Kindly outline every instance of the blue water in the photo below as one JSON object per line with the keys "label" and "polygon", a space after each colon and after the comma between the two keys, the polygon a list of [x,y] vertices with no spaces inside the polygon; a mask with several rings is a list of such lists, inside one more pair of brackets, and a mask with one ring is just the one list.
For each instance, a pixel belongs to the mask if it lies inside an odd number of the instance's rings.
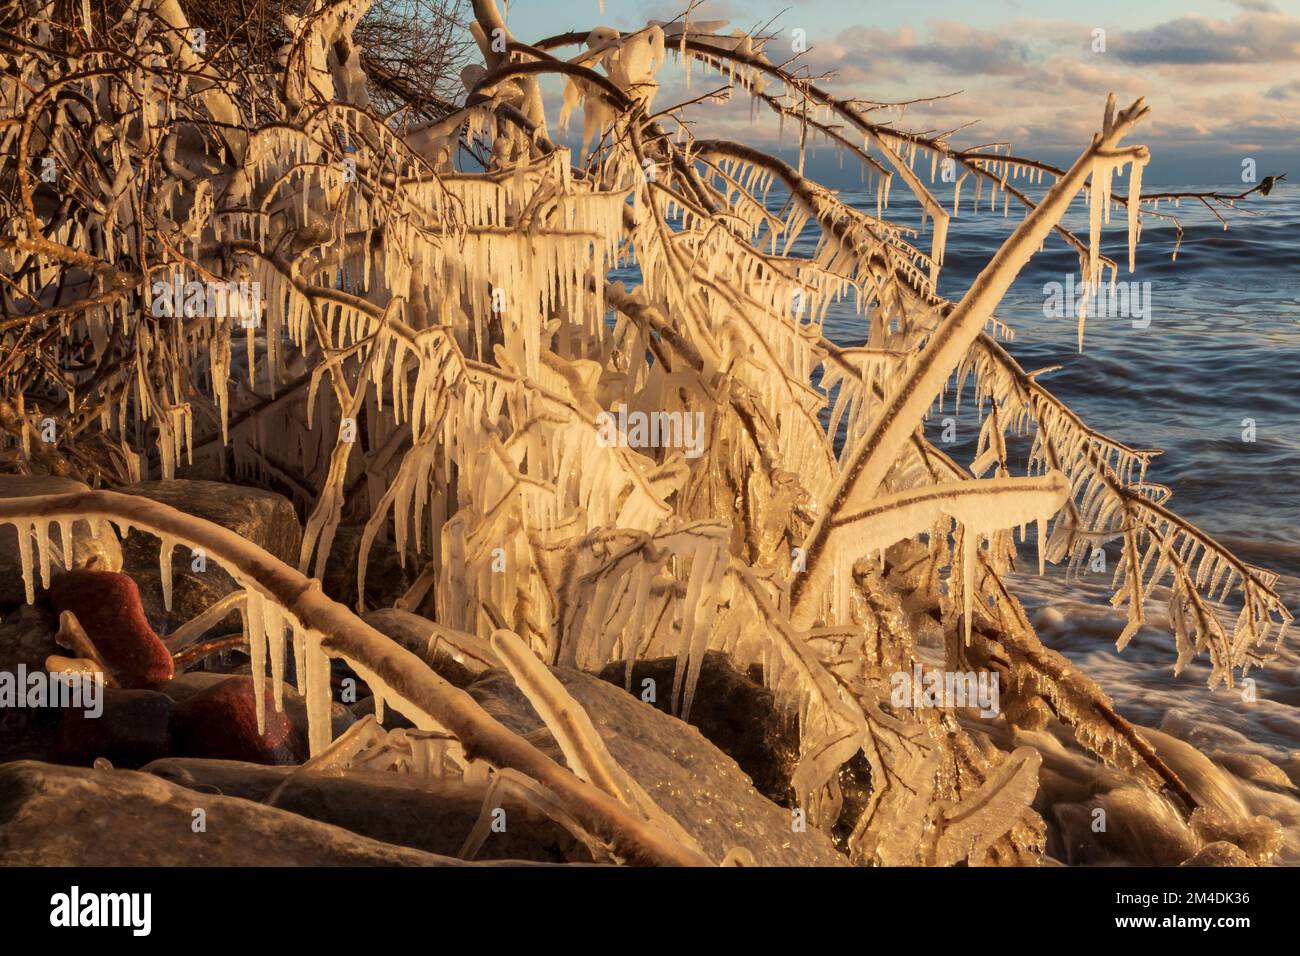
{"label": "blue water", "polygon": [[[1177,215],[1186,231],[1176,261],[1172,261],[1174,227],[1147,216],[1133,274],[1127,273],[1127,237],[1122,210],[1103,231],[1102,251],[1120,263],[1119,281],[1150,282],[1150,327],[1135,328],[1130,318],[1089,318],[1080,355],[1075,319],[1044,317],[1044,286],[1078,270],[1078,256],[1061,239],[1054,237],[1023,271],[997,313],[1017,334],[1006,346],[1026,370],[1061,365],[1039,381],[1064,401],[1092,427],[1133,447],[1164,449],[1148,470],[1148,479],[1172,487],[1171,508],[1252,562],[1292,575],[1300,575],[1300,186],[1282,184],[1267,197],[1254,196],[1245,208],[1228,215],[1228,231],[1202,206],[1184,201],[1179,210],[1163,202],[1159,211]],[[973,212],[968,182],[959,216],[952,221],[939,291],[956,300],[1021,218],[1013,205],[1009,219],[989,210],[987,192],[980,212]],[[841,344],[861,343],[863,322],[850,304],[838,304],[827,319],[826,335]],[[979,425],[972,403],[964,401],[957,419],[958,442],[947,450],[969,463]],[[920,225],[920,206],[895,188],[886,218],[910,226]],[[1064,223],[1087,241],[1087,208],[1080,199]],[[875,193],[841,191],[841,199],[875,214]],[[1144,192],[1241,189],[1146,184]],[[1254,419],[1255,441],[1243,441],[1243,420]],[[915,241],[924,252],[931,246],[928,232]],[[937,194],[951,208],[951,187]]]}
{"label": "blue water", "polygon": [[[1185,233],[1175,262],[1173,224],[1146,215],[1134,273],[1127,272],[1127,232],[1122,208],[1103,231],[1102,252],[1120,263],[1119,282],[1150,283],[1149,326],[1135,329],[1131,318],[1088,318],[1082,355],[1078,352],[1076,319],[1044,317],[1045,285],[1078,273],[1078,255],[1055,235],[1023,271],[996,314],[1016,332],[1006,347],[1027,371],[1061,365],[1039,380],[1090,426],[1132,447],[1163,449],[1147,471],[1148,480],[1172,487],[1171,508],[1251,563],[1300,578],[1300,184],[1283,184],[1225,214],[1228,230],[1197,202],[1161,203],[1160,212],[1177,216]],[[951,221],[939,291],[956,301],[1024,214],[1013,205],[1004,219],[1001,198],[990,212],[987,191],[977,212],[968,182],[959,215]],[[862,344],[865,323],[850,301],[831,305],[824,329],[840,345]],[[966,464],[971,460],[980,425],[972,402],[963,401],[956,417],[957,441],[944,449]],[[897,183],[884,217],[913,229],[921,225],[920,205]],[[1200,191],[1241,192],[1246,186],[1145,184],[1143,193]],[[841,189],[841,200],[875,215],[875,190]],[[1087,205],[1077,199],[1063,223],[1087,242]],[[811,256],[818,231],[810,225],[791,251],[796,256]],[[950,404],[929,423],[933,439],[940,439],[941,418],[954,413]],[[932,191],[951,210],[951,186],[935,184]],[[613,276],[634,285],[640,279],[634,264]],[[1047,188],[1018,186],[1033,199],[1042,198]],[[1247,418],[1254,421],[1254,441],[1242,440]],[[773,190],[768,206],[777,212],[785,199]],[[928,253],[929,230],[913,242]],[[1116,179],[1116,191],[1126,191],[1124,179]]]}

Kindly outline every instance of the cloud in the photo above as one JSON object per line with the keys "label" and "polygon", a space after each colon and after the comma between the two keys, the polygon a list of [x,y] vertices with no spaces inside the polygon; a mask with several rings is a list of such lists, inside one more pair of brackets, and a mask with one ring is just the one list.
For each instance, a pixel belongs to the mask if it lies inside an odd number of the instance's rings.
{"label": "cloud", "polygon": [[1183,17],[1153,28],[1121,34],[1113,47],[1120,59],[1139,64],[1178,64],[1185,65],[1233,63],[1257,64],[1272,63],[1300,63],[1300,18],[1272,11],[1263,12],[1252,9],[1228,21],[1216,20],[1194,15]]}

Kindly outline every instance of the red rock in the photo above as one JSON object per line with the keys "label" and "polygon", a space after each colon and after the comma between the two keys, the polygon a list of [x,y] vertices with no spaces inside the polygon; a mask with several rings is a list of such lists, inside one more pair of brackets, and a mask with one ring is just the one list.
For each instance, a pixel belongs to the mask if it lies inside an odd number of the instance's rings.
{"label": "red rock", "polygon": [[269,684],[264,692],[265,712],[265,734],[258,735],[253,680],[247,676],[233,676],[176,704],[173,709],[172,735],[173,753],[183,756],[236,760],[265,764],[290,764],[302,762],[306,754],[305,740],[293,727],[287,712],[276,713]]}
{"label": "red rock", "polygon": [[124,688],[152,688],[172,678],[174,674],[174,664],[170,653],[146,619],[137,585],[131,577],[123,573],[82,569],[67,572],[56,577],[50,589],[50,601],[58,614],[68,610],[74,614],[120,686]]}
{"label": "red rock", "polygon": [[165,694],[147,690],[122,690],[103,688],[102,713],[96,715],[83,709],[70,709],[64,712],[51,754],[53,761],[90,767],[96,758],[105,757],[116,767],[137,767],[170,753],[170,722],[172,702]]}

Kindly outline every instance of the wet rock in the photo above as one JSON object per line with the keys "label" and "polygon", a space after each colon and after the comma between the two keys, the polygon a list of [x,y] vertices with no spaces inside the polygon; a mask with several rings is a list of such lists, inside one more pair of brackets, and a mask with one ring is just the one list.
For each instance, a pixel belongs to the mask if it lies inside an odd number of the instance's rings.
{"label": "wet rock", "polygon": [[295,764],[305,759],[307,749],[305,739],[294,727],[287,712],[276,712],[268,680],[264,693],[265,715],[265,733],[258,734],[253,681],[251,677],[231,676],[174,704],[172,726],[173,752],[178,755],[247,761],[262,764]]}
{"label": "wet rock", "polygon": [[[792,807],[795,801],[790,782],[799,758],[799,725],[797,712],[782,706],[773,692],[763,686],[757,666],[742,674],[726,654],[710,650],[704,658],[688,722],[739,765],[751,777],[758,792],[780,806]],[[860,750],[839,772],[838,779],[843,804],[839,819],[830,832],[842,849],[871,798],[871,772],[868,760]],[[670,713],[676,657],[635,662],[630,692],[665,713]],[[626,662],[614,662],[601,669],[600,678],[625,688]],[[647,700],[653,691],[654,701]]]}
{"label": "wet rock", "polygon": [[0,766],[0,866],[352,866],[363,865],[412,866],[459,865],[454,859],[384,843],[260,803],[182,788],[155,775],[127,770],[93,770],[22,761]]}
{"label": "wet rock", "polygon": [[[790,795],[790,779],[798,760],[799,735],[797,714],[779,707],[774,693],[735,669],[727,655],[709,651],[704,657],[688,722],[737,764],[753,780],[755,788],[768,799],[786,806]],[[674,698],[675,657],[634,662],[630,693],[668,714]],[[625,686],[626,662],[613,662],[602,669],[598,677],[621,687]]]}
{"label": "wet rock", "polygon": [[[146,766],[144,770],[186,787],[264,802],[283,784],[272,805],[388,843],[448,855],[458,855],[481,813],[485,793],[483,785],[473,786],[459,780],[416,778],[401,774],[348,771],[341,774],[298,773],[292,768],[268,767],[242,762],[180,758],[168,758]],[[475,858],[483,860],[521,859],[542,862],[591,862],[591,854],[567,830],[506,791],[497,801],[505,813],[505,832],[490,833]]]}
{"label": "wet rock", "polygon": [[[178,676],[157,689],[177,702],[185,701],[220,684],[233,675],[202,671],[193,671]],[[308,727],[306,701],[287,680],[283,687],[283,700],[285,711],[297,736],[303,740],[308,739]],[[345,705],[335,701],[331,703],[332,725],[332,734],[336,739],[361,716]]]}
{"label": "wet rock", "polygon": [[[367,564],[365,606],[369,608],[383,608],[392,606],[413,583],[416,575],[409,565],[404,569],[391,541],[376,540],[371,544]],[[357,604],[356,576],[360,543],[364,529],[364,525],[340,525],[333,540],[322,586],[327,595],[354,610]]]}
{"label": "wet rock", "polygon": [[56,612],[72,611],[118,684],[124,688],[149,688],[170,679],[174,673],[172,657],[145,617],[137,584],[127,574],[92,570],[74,570],[60,575],[52,581],[50,594],[51,604]]}
{"label": "wet rock", "polygon": [[[100,570],[115,571],[122,569],[122,551],[114,535],[108,531],[99,539],[92,536],[89,524],[79,520],[72,527],[72,561],[64,561],[61,538],[57,526],[51,526],[50,547],[52,572],[76,568],[93,567]],[[0,608],[26,603],[25,588],[22,580],[17,533],[13,525],[0,526]],[[0,498],[10,498],[69,493],[89,490],[87,485],[69,478],[41,476],[0,475]],[[40,576],[37,572],[35,583],[38,593],[40,589]],[[32,555],[36,554],[33,542]]]}
{"label": "wet rock", "polygon": [[[144,482],[122,490],[149,498],[227,528],[295,567],[301,542],[301,528],[292,505],[285,497],[262,489],[214,481],[178,480]],[[237,589],[235,581],[210,557],[193,555],[188,547],[177,547],[173,554],[173,592],[171,612],[164,608],[159,561],[160,541],[148,532],[132,531],[123,544],[123,568],[138,581],[147,616],[161,634],[167,634]],[[240,630],[239,613],[235,612],[213,627],[209,633]]]}
{"label": "wet rock", "polygon": [[[720,861],[731,848],[747,848],[758,865],[847,865],[847,859],[836,851],[829,837],[818,831],[794,832],[791,812],[762,797],[737,764],[690,725],[661,712],[598,677],[566,668],[551,668],[570,694],[585,708],[611,753],[661,808],[680,822],[713,860]],[[563,758],[539,717],[507,672],[494,668],[481,675],[467,690],[488,712],[513,731],[526,735],[562,764]]]}
{"label": "wet rock", "polygon": [[170,726],[172,702],[166,695],[152,691],[102,688],[102,712],[97,715],[84,709],[64,710],[51,756],[56,762],[90,766],[97,758],[104,757],[117,767],[137,767],[170,753]]}

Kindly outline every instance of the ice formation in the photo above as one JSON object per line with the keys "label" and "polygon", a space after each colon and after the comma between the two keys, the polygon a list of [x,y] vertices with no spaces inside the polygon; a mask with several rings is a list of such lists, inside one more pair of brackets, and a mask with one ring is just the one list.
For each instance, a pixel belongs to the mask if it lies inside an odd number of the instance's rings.
{"label": "ice formation", "polygon": [[[1038,766],[1031,755],[982,750],[949,713],[897,711],[888,704],[887,674],[912,666],[924,628],[960,636],[950,653],[1007,657],[1009,713],[1028,721],[1049,707],[1099,759],[1183,796],[1177,778],[1091,682],[1042,648],[1001,578],[1014,554],[1014,529],[1036,524],[1040,562],[1079,562],[1099,538],[1121,542],[1114,598],[1129,609],[1129,639],[1158,592],[1169,605],[1179,664],[1208,649],[1216,684],[1260,662],[1291,620],[1267,572],[1245,564],[1166,508],[1167,492],[1145,479],[1152,455],[1089,429],[997,343],[1011,331],[994,313],[1017,272],[1054,235],[1077,252],[1090,289],[1113,264],[1099,249],[1113,205],[1126,205],[1130,269],[1143,217],[1159,200],[1139,196],[1146,149],[1121,145],[1148,110],[1107,104],[1100,133],[1066,171],[990,147],[963,151],[900,126],[771,62],[759,36],[720,33],[720,24],[672,22],[624,34],[605,28],[516,44],[492,2],[474,3],[482,64],[463,72],[468,98],[435,121],[405,130],[372,107],[352,34],[366,0],[326,2],[290,19],[279,81],[262,82],[178,41],[188,25],[176,1],[136,5],[108,40],[142,55],[50,53],[3,60],[3,174],[19,186],[3,214],[0,266],[31,306],[26,323],[53,330],[84,371],[4,367],[6,417],[27,460],[52,453],[32,441],[36,422],[66,407],[61,434],[101,436],[116,469],[101,481],[136,481],[229,448],[234,478],[286,488],[308,517],[296,570],[164,506],[108,492],[0,501],[0,520],[16,526],[28,601],[49,577],[52,522],[69,554],[72,522],[144,528],[160,536],[163,595],[170,605],[173,547],[202,547],[237,579],[241,592],[171,637],[174,650],[233,607],[241,609],[262,713],[265,680],[279,709],[289,656],[309,709],[311,761],[491,774],[623,859],[700,863],[698,849],[619,772],[585,714],[564,696],[542,661],[590,668],[655,656],[676,657],[673,711],[689,717],[705,652],[723,649],[799,713],[800,750],[791,800],[828,831],[846,810],[838,772],[860,752],[871,767],[871,800],[847,825],[846,849],[859,863],[1016,862],[1035,859],[1043,824],[1030,808]],[[355,560],[359,611],[364,611],[369,552],[381,540],[414,566],[416,582],[399,603],[500,654],[565,749],[567,771],[486,717],[472,701],[319,590],[342,522],[365,525]],[[848,206],[793,165],[742,143],[697,136],[678,108],[655,105],[660,70],[672,60],[714,72],[807,139],[821,137],[859,159],[878,191],[875,215]],[[936,292],[952,218],[915,171],[927,157],[973,180],[972,201],[1025,207],[1026,215],[959,302]],[[704,455],[600,441],[600,415],[614,407],[704,416]],[[371,721],[331,741],[329,659],[346,659],[384,707],[410,716],[419,732],[384,735]],[[983,418],[977,457],[967,468],[926,442],[919,426],[952,384],[973,383]],[[255,307],[220,315],[158,313],[146,274],[182,282],[247,281],[261,292]],[[59,206],[32,179],[42,155],[66,171],[91,146],[104,160]],[[551,143],[539,76],[564,80],[560,126],[581,106],[585,141],[577,153]],[[846,299],[861,317],[861,346],[840,349],[822,335],[828,307]],[[894,177],[919,200],[931,237],[886,217]],[[1086,242],[1061,226],[1062,214],[1086,188],[1090,213]],[[1242,605],[1235,628],[1225,629],[1212,604],[1232,594]],[[1006,437],[1034,431],[1028,462],[1011,461]],[[33,11],[21,43],[33,44],[53,27]],[[634,262],[642,282],[632,290],[605,277]],[[1040,204],[1015,186],[1020,179],[1054,183]],[[485,169],[457,167],[459,145],[479,150]],[[49,398],[40,409],[23,404],[37,378]],[[54,301],[66,280],[85,291],[75,302]],[[816,237],[809,256],[793,252],[804,233]],[[1128,195],[1114,192],[1114,174],[1127,169]]]}

